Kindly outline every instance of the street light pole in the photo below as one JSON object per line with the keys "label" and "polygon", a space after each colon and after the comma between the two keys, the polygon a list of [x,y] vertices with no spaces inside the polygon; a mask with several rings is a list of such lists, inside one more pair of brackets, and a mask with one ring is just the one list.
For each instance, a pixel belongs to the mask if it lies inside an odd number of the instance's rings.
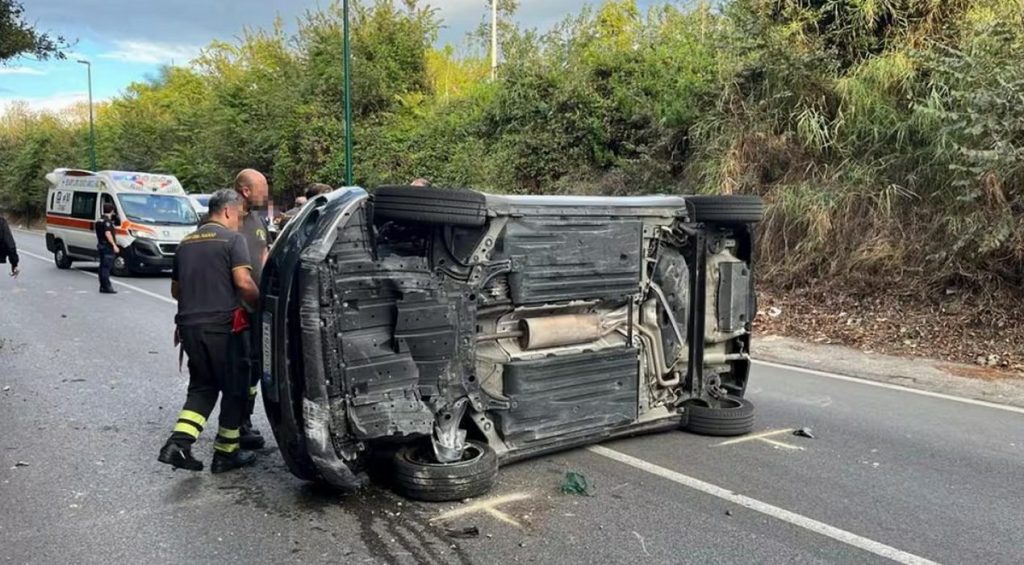
{"label": "street light pole", "polygon": [[89,113],[90,135],[90,158],[91,170],[95,171],[97,169],[95,143],[94,117],[93,108],[91,73],[91,62],[84,60],[77,60],[78,63],[86,65],[87,69],[88,85]]}
{"label": "street light pole", "polygon": [[344,0],[343,5],[343,53],[344,60],[343,64],[344,72],[344,111],[345,133],[345,186],[353,186],[353,145],[351,95],[351,83],[350,68],[351,62],[350,39],[349,0]]}
{"label": "street light pole", "polygon": [[492,10],[491,19],[491,79],[495,81],[497,74],[497,6],[498,0],[491,0],[491,6]]}
{"label": "street light pole", "polygon": [[77,60],[78,63],[83,64],[87,66],[88,87],[89,115],[90,135],[90,156],[91,170],[96,172],[97,168],[95,141],[94,119],[91,74],[91,62],[84,60]]}

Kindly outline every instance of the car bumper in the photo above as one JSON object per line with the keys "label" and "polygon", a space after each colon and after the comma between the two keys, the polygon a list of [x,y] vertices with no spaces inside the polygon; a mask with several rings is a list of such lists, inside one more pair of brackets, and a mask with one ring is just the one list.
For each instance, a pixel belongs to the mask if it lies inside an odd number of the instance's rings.
{"label": "car bumper", "polygon": [[122,251],[122,256],[125,262],[125,268],[133,272],[146,273],[155,273],[169,271],[173,268],[174,255],[164,254],[160,249],[157,242],[142,239],[138,239]]}

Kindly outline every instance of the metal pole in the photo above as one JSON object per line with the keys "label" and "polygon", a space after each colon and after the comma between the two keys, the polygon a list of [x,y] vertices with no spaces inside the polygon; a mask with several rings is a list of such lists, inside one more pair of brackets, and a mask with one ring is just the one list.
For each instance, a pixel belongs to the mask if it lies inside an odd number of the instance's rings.
{"label": "metal pole", "polygon": [[491,28],[491,79],[495,81],[497,73],[497,4],[498,0],[491,0],[492,15]]}
{"label": "metal pole", "polygon": [[90,136],[90,162],[92,171],[96,171],[97,167],[95,141],[94,116],[93,109],[93,102],[91,76],[91,62],[83,60],[76,61],[87,66],[88,88],[89,114]]}
{"label": "metal pole", "polygon": [[351,56],[349,33],[350,22],[349,17],[349,0],[343,0],[343,14],[344,22],[343,26],[344,74],[344,111],[345,133],[345,183],[347,187],[353,185],[353,144],[351,98],[351,78],[350,74]]}

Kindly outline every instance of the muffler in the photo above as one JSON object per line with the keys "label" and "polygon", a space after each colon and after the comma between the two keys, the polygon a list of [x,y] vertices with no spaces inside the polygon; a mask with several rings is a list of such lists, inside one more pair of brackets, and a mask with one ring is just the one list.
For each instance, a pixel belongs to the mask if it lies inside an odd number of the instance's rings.
{"label": "muffler", "polygon": [[597,314],[570,314],[536,318],[523,319],[519,321],[520,337],[520,347],[525,350],[531,350],[580,344],[596,341],[608,333],[603,330],[601,317]]}

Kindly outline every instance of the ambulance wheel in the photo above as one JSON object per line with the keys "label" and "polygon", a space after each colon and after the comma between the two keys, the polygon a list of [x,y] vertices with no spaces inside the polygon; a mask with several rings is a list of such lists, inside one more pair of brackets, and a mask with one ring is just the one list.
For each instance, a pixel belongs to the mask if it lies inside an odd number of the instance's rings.
{"label": "ambulance wheel", "polygon": [[64,270],[69,269],[72,265],[72,260],[68,255],[64,243],[61,241],[56,241],[56,248],[54,251],[54,261],[57,268]]}
{"label": "ambulance wheel", "polygon": [[114,276],[122,277],[126,277],[132,274],[128,268],[126,259],[121,255],[117,255],[114,260],[111,272]]}

